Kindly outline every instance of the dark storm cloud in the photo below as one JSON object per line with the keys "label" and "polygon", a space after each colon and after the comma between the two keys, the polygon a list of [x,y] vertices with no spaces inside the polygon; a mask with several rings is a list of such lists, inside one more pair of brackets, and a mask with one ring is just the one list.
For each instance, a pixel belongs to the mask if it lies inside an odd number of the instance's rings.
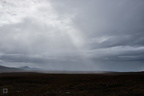
{"label": "dark storm cloud", "polygon": [[[144,6],[143,8],[144,1],[142,0],[137,1],[133,0],[119,0],[121,1],[115,0],[108,0],[110,1],[102,0],[91,0],[91,2],[84,1],[83,5],[79,5],[83,2],[82,1],[77,4],[74,3],[77,8],[81,9],[81,10],[80,14],[78,14],[76,19],[75,20],[76,26],[80,28],[82,32],[86,34],[87,41],[86,42],[87,45],[89,50],[93,51],[91,50],[97,50],[101,49],[104,51],[99,54],[95,53],[96,59],[102,59],[106,58],[109,60],[143,60],[143,53],[144,51],[142,47],[144,46],[144,37],[143,39],[144,33],[144,12]],[[109,51],[112,53],[105,54],[104,52],[106,52]],[[115,50],[117,50],[117,54],[114,54]],[[140,46],[142,49],[139,50]],[[98,56],[96,55],[100,55],[100,57]],[[125,49],[127,50],[122,50]]]}
{"label": "dark storm cloud", "polygon": [[[83,33],[86,34],[87,42],[89,47],[93,49],[99,48],[103,48],[121,46],[142,46],[144,45],[143,41],[144,43],[143,35],[144,37],[144,26],[143,28],[144,22],[144,12],[143,14],[144,9],[143,5],[144,1],[142,0],[137,1],[135,0],[90,0],[92,1],[82,0],[75,1],[69,0],[62,0],[63,2],[62,1],[63,7],[60,3],[60,6],[57,7],[60,9],[56,9],[60,11],[60,12],[66,7],[70,7],[67,9],[65,9],[65,11],[74,10],[78,13],[74,21],[75,26],[82,30]],[[58,3],[62,2],[60,1],[55,0],[52,2]]]}
{"label": "dark storm cloud", "polygon": [[[95,49],[96,48],[103,48],[119,46],[143,46],[144,26],[143,28],[144,22],[144,15],[143,13],[144,9],[143,5],[144,1],[140,0],[139,1],[131,0],[120,0],[122,1],[112,0],[106,1],[102,0],[100,3],[100,0],[96,0],[94,4],[88,9],[92,9],[90,11],[84,10],[86,9],[82,10],[85,12],[82,12],[83,14],[78,15],[78,19],[76,19],[77,24],[79,24],[79,22],[81,22],[80,26],[81,30],[82,30],[87,34],[90,45],[89,46]],[[98,5],[98,7],[96,6],[94,5]]]}

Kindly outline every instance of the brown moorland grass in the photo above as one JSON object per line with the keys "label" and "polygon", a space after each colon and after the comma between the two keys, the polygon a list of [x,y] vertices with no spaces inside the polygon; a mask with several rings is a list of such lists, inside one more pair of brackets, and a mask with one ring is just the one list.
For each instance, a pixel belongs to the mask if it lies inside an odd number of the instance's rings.
{"label": "brown moorland grass", "polygon": [[[125,74],[126,73],[120,74],[50,74],[26,72],[27,73],[0,73],[0,96],[144,96],[144,74],[142,73],[136,73],[138,74],[133,73]],[[3,94],[2,89],[7,87],[9,92],[7,94]]]}

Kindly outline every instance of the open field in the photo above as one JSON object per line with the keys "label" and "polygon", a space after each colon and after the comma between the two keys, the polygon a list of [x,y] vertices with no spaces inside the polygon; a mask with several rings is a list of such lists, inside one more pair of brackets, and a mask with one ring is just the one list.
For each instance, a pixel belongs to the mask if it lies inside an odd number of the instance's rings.
{"label": "open field", "polygon": [[[28,73],[0,73],[0,96],[144,96],[144,73],[136,73],[138,74],[133,73],[125,74],[126,73],[120,74],[54,74],[34,73],[30,73],[26,72]],[[3,94],[3,88],[8,88],[8,93]]]}

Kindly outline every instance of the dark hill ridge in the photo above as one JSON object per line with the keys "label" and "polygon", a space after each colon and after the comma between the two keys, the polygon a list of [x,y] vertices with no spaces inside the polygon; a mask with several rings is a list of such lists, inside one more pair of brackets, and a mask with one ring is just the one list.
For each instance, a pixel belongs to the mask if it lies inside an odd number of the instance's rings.
{"label": "dark hill ridge", "polygon": [[3,72],[23,72],[24,70],[17,68],[9,67],[1,66],[0,64],[0,70],[1,74]]}
{"label": "dark hill ridge", "polygon": [[44,70],[36,68],[31,68],[27,66],[19,67],[21,68],[8,67],[0,65],[0,73],[10,72],[14,73],[12,72],[30,72],[43,73],[58,74],[100,74],[115,75],[144,75],[144,71],[138,72],[117,72],[103,71],[60,71],[48,70]]}
{"label": "dark hill ridge", "polygon": [[28,69],[30,68],[27,66],[23,66],[19,68]]}

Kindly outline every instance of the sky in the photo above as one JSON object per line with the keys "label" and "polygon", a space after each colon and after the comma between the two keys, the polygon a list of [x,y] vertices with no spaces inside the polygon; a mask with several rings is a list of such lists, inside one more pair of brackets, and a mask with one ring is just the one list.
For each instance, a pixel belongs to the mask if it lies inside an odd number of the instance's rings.
{"label": "sky", "polygon": [[0,0],[0,65],[11,67],[16,67],[27,66],[36,68],[40,68],[49,70],[78,71],[144,71],[144,26],[144,1],[142,0]]}

